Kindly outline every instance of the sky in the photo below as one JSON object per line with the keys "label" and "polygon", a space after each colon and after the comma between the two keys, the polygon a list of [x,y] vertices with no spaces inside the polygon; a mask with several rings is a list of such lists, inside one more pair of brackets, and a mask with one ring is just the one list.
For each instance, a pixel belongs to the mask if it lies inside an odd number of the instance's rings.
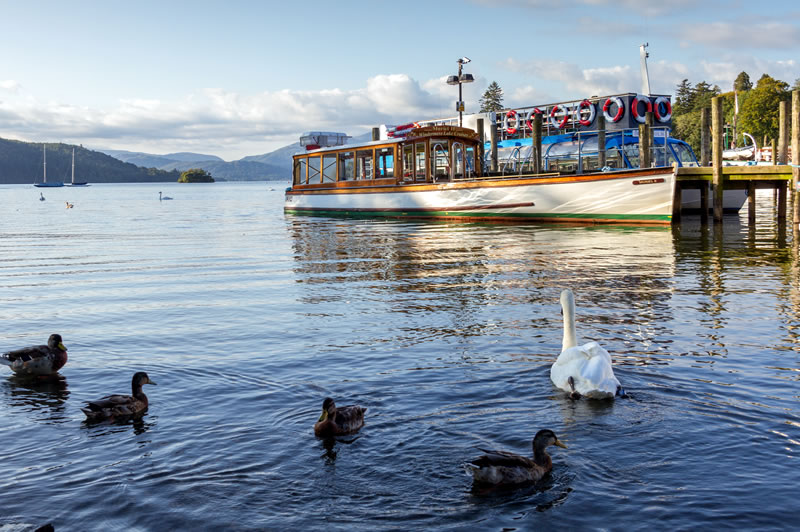
{"label": "sky", "polygon": [[524,107],[600,95],[640,91],[639,45],[648,43],[648,68],[652,94],[672,94],[684,78],[694,85],[703,80],[728,92],[739,72],[746,71],[754,83],[765,73],[792,85],[800,76],[800,2],[784,0],[766,2],[709,0],[499,0],[305,1],[183,0],[96,1],[0,0],[0,138],[37,142],[62,142],[94,149],[118,149],[159,154],[191,152],[216,155],[228,161],[269,152],[297,141],[303,131],[339,131],[356,136],[378,125],[454,116],[459,88],[445,84],[448,75],[456,75],[459,57],[470,58],[463,71],[472,74],[476,82],[462,86],[467,113],[479,111],[478,100],[493,80],[503,89],[505,107]]}

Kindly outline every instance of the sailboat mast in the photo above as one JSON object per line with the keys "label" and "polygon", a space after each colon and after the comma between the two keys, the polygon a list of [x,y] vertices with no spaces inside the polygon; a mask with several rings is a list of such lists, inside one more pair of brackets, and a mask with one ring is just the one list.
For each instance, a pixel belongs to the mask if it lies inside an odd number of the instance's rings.
{"label": "sailboat mast", "polygon": [[75,160],[75,150],[73,147],[72,154],[72,158],[71,177],[71,181],[74,186],[74,180]]}

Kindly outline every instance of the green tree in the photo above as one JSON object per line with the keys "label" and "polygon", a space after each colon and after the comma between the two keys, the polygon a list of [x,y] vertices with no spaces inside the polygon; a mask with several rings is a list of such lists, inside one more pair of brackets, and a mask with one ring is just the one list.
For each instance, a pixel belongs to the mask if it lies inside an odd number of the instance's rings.
{"label": "green tree", "polygon": [[800,90],[800,78],[797,78],[794,82],[793,86],[791,88],[792,91],[799,90]]}
{"label": "green tree", "polygon": [[692,86],[687,79],[684,79],[677,87],[673,104],[673,117],[680,115],[691,110],[689,106],[693,90]]}
{"label": "green tree", "polygon": [[494,80],[488,87],[479,101],[480,105],[480,112],[499,111],[503,109],[503,90]]}
{"label": "green tree", "polygon": [[742,71],[737,77],[734,81],[733,86],[733,90],[741,92],[751,90],[753,86],[749,76],[746,72]]}
{"label": "green tree", "polygon": [[773,78],[765,73],[758,81],[756,87],[750,90],[744,102],[740,101],[740,109],[738,123],[739,130],[750,133],[757,139],[769,138],[778,138],[779,102],[790,99],[789,85],[785,82]]}
{"label": "green tree", "polygon": [[182,183],[214,182],[213,177],[209,173],[202,169],[197,168],[193,168],[182,172],[177,182]]}

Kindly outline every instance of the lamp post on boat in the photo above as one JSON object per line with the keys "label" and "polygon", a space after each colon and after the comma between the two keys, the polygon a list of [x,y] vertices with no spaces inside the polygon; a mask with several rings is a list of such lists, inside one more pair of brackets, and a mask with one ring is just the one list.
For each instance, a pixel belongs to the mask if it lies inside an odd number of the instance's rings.
{"label": "lamp post on boat", "polygon": [[462,114],[465,107],[462,98],[462,83],[470,83],[474,81],[474,77],[470,74],[464,73],[462,75],[462,69],[463,65],[471,61],[468,57],[463,57],[457,60],[458,68],[458,75],[454,76],[452,75],[447,77],[447,84],[452,85],[458,85],[458,100],[456,103],[457,110],[459,114],[459,127],[462,127]]}

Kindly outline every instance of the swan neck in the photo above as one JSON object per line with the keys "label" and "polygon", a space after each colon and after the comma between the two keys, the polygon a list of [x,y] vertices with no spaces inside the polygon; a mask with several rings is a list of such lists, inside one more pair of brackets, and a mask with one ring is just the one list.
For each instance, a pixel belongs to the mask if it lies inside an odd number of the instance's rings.
{"label": "swan neck", "polygon": [[570,298],[566,298],[562,306],[563,314],[563,336],[562,351],[572,347],[577,346],[576,330],[575,323],[575,312],[574,301]]}

